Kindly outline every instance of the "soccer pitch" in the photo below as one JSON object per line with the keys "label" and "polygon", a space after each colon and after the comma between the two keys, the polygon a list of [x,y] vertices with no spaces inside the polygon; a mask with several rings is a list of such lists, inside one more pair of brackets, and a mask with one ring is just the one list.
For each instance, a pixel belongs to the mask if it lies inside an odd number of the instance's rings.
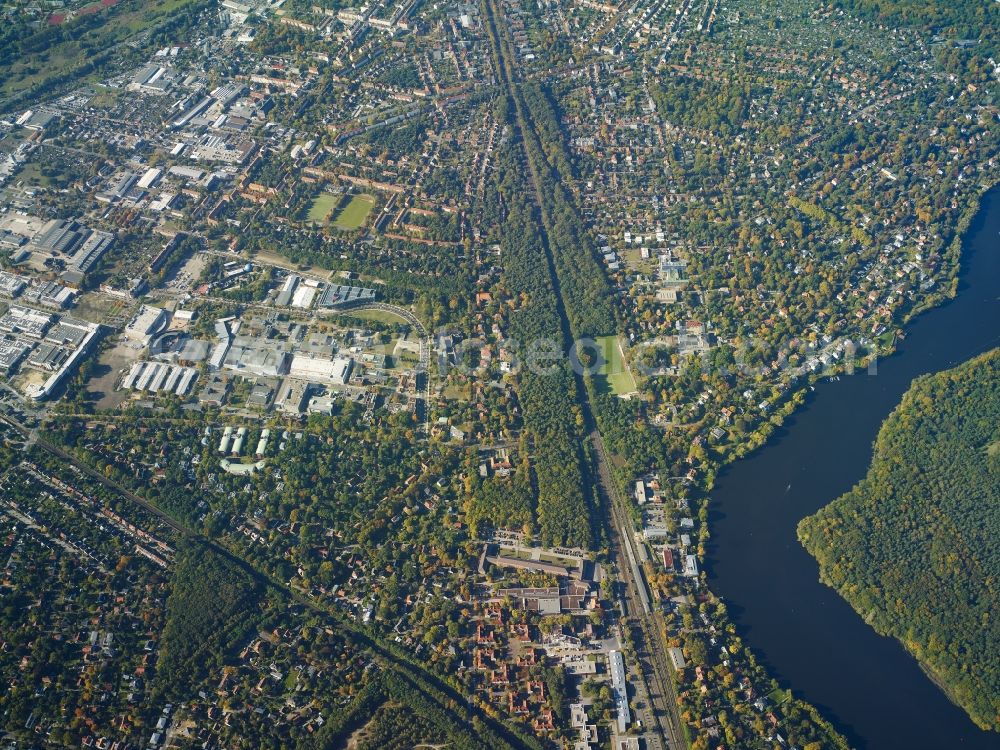
{"label": "soccer pitch", "polygon": [[352,197],[350,201],[339,213],[333,223],[337,228],[345,230],[353,230],[358,228],[363,225],[372,209],[374,208],[375,202],[371,196],[365,195],[357,195]]}
{"label": "soccer pitch", "polygon": [[597,339],[603,361],[599,367],[598,374],[604,378],[607,386],[614,395],[620,395],[634,392],[636,388],[636,383],[627,365],[623,359],[619,341],[617,336],[604,336]]}

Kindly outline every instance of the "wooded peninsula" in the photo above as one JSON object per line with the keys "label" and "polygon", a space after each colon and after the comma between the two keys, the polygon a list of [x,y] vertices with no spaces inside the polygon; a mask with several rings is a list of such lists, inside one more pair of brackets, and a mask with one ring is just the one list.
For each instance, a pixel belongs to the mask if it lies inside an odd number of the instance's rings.
{"label": "wooded peninsula", "polygon": [[1000,624],[994,610],[1000,566],[1000,551],[995,542],[1000,523],[1000,348],[950,370],[917,379],[879,431],[868,475],[850,491],[798,525],[799,540],[819,562],[821,580],[836,589],[879,633],[896,637],[955,702],[964,708],[980,728],[1000,729],[1000,662],[995,645],[1000,641]]}

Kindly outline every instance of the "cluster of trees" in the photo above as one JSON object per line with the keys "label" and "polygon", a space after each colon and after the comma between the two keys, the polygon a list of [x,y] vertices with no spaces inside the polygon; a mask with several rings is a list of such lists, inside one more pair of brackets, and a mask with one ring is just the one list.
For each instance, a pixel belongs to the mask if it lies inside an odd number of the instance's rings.
{"label": "cluster of trees", "polygon": [[[815,203],[803,200],[795,196],[790,196],[788,200],[790,206],[797,209],[807,216],[817,220],[836,229],[843,229],[843,223],[835,213]],[[855,226],[850,229],[853,239],[866,247],[872,245],[872,238],[859,227]],[[802,234],[800,229],[797,234]]]}
{"label": "cluster of trees", "polygon": [[[473,529],[473,535],[478,536],[483,525],[525,530],[530,533],[534,530],[533,517],[533,497],[529,465],[526,460],[520,464],[513,475],[508,477],[491,477],[480,479],[477,474],[469,475],[465,508],[467,521]],[[474,465],[470,470],[475,471]]]}
{"label": "cluster of trees", "polygon": [[431,215],[409,212],[406,217],[407,229],[412,233],[416,234],[419,238],[447,242],[456,242],[460,240],[462,232],[462,215],[457,212],[451,213],[441,212]]}
{"label": "cluster of trees", "polygon": [[204,543],[189,541],[179,546],[175,562],[171,593],[167,601],[167,621],[162,633],[160,661],[156,673],[156,691],[169,698],[182,699],[190,696],[197,684],[211,674],[220,674],[225,662],[235,650],[243,646],[261,620],[262,585],[257,578]]}
{"label": "cluster of trees", "polygon": [[[10,22],[5,24],[0,34],[0,65],[5,65],[37,55],[44,60],[60,45],[68,42],[72,43],[88,36],[95,36],[89,33],[98,30],[121,12],[121,5],[104,8],[99,13],[85,13],[63,23],[47,23],[37,24],[35,19],[25,14],[14,14]],[[88,44],[85,38],[82,44]]]}
{"label": "cluster of trees", "polygon": [[[584,487],[585,471],[579,445],[584,421],[578,410],[576,386],[568,363],[560,351],[546,368],[524,367],[518,377],[516,388],[524,412],[526,429],[530,435],[537,502],[536,511],[541,538],[547,544],[589,547],[593,539],[589,517],[589,503]],[[528,198],[528,188],[516,159],[516,147],[509,141],[498,155],[498,179],[496,200],[508,208],[500,242],[504,262],[503,284],[515,297],[515,308],[509,316],[511,337],[516,341],[529,345],[548,340],[564,351],[564,337],[558,308],[559,300],[536,227],[540,220]],[[505,109],[512,107],[509,99],[501,98],[498,103]],[[498,121],[504,121],[505,114],[501,111]]]}
{"label": "cluster of trees", "polygon": [[457,703],[454,699],[457,694],[438,687],[428,681],[414,679],[408,674],[401,671],[388,671],[383,675],[382,684],[388,698],[404,704],[423,719],[449,736],[449,746],[458,750],[513,750],[518,747],[527,750],[541,750],[542,744],[535,738],[515,733],[504,725],[481,717],[478,713]]}
{"label": "cluster of trees", "polygon": [[678,435],[681,445],[673,446],[668,443],[669,436],[661,429],[650,425],[640,413],[637,402],[630,400],[626,401],[610,394],[601,394],[596,397],[596,414],[603,439],[610,449],[624,461],[623,473],[633,476],[637,476],[655,467],[665,476],[674,476],[684,472],[680,461],[670,462],[669,456],[682,456],[682,445],[691,441],[686,433]]}
{"label": "cluster of trees", "polygon": [[403,670],[388,668],[373,675],[344,712],[333,716],[315,736],[309,746],[316,749],[340,746],[355,733],[359,750],[445,745],[462,750],[541,750],[542,745],[533,738],[519,734],[498,722],[486,720],[455,702],[449,692],[423,680],[416,680]]}
{"label": "cluster of trees", "polygon": [[[526,83],[497,100],[493,117],[499,122],[517,123],[514,139],[506,143],[498,158],[500,181],[495,199],[507,212],[502,218],[501,254],[504,259],[504,286],[516,296],[516,308],[510,317],[512,337],[519,342],[553,341],[562,350],[544,374],[533,368],[524,368],[518,383],[518,397],[524,409],[526,428],[533,438],[538,523],[543,543],[590,547],[595,537],[589,513],[591,497],[583,485],[588,460],[579,447],[585,426],[578,387],[564,354],[569,337],[595,337],[613,332],[616,327],[607,281],[597,259],[595,248],[564,184],[574,173],[565,147],[559,116],[549,91],[537,83]],[[516,79],[508,38],[498,30],[493,3],[485,3],[493,54],[501,72],[510,83]],[[517,162],[526,158],[531,184]],[[538,199],[537,207],[525,196],[530,192]]]}
{"label": "cluster of trees", "polygon": [[358,750],[408,750],[417,746],[445,743],[448,735],[405,706],[382,704],[372,716],[357,744]]}
{"label": "cluster of trees", "polygon": [[[418,153],[424,142],[430,121],[427,117],[418,117],[394,127],[387,127],[375,128],[358,137],[358,142],[370,144],[377,149],[384,149],[398,158],[410,154]],[[405,67],[397,70],[406,71]]]}
{"label": "cluster of trees", "polygon": [[521,119],[525,150],[540,199],[546,239],[554,265],[561,298],[574,336],[578,338],[599,336],[615,333],[616,327],[610,291],[605,274],[597,259],[596,248],[565,186],[573,177],[572,165],[566,150],[559,116],[548,90],[535,81],[521,86],[516,102]]}
{"label": "cluster of trees", "polygon": [[422,83],[419,73],[414,64],[401,60],[400,59],[399,64],[393,64],[386,66],[385,71],[377,77],[379,81],[389,86],[405,89],[412,89],[422,87]]}
{"label": "cluster of trees", "polygon": [[749,82],[734,83],[699,79],[673,75],[667,80],[658,80],[650,85],[650,93],[659,113],[666,121],[679,125],[731,135],[739,131],[746,113],[748,103],[753,95],[752,88]]}
{"label": "cluster of trees", "polygon": [[822,580],[835,588],[878,632],[899,638],[982,728],[1000,729],[1000,659],[995,645],[1000,641],[995,582],[1000,571],[1000,550],[995,543],[1000,527],[1000,350],[995,350],[949,371],[918,379],[880,430],[868,475],[849,492],[799,524],[799,539],[820,564]]}
{"label": "cluster of trees", "polygon": [[[317,665],[336,662],[354,675],[332,673],[325,665],[311,677],[298,673],[298,683],[323,692],[323,714],[328,720],[315,736],[315,747],[333,747],[368,722],[382,703],[405,706],[421,727],[433,727],[436,733],[413,732],[414,742],[443,738],[455,747],[540,750],[539,744],[470,707],[450,684],[422,671],[435,665],[439,651],[447,661],[438,668],[453,674],[457,659],[441,649],[443,622],[457,635],[459,615],[453,602],[440,599],[420,624],[428,650],[417,667],[410,651],[380,646],[371,636],[406,614],[402,603],[439,564],[466,569],[475,557],[462,551],[458,538],[465,534],[422,507],[429,484],[444,495],[450,489],[434,480],[455,473],[458,455],[419,446],[408,415],[397,415],[375,430],[361,423],[357,405],[344,403],[336,417],[312,417],[301,440],[291,439],[282,454],[280,487],[269,468],[253,476],[253,496],[229,493],[248,480],[225,477],[215,491],[192,492],[179,463],[177,476],[168,472],[164,493],[146,495],[196,522],[194,505],[205,500],[206,519],[220,519],[219,528],[209,530],[254,567],[243,568],[240,561],[196,540],[179,544],[155,684],[157,698],[183,700],[219,676],[221,668],[233,667],[234,685],[247,685],[248,671],[234,655],[255,633],[285,623],[282,594],[254,574],[253,568],[314,593],[347,578],[351,569],[317,549],[328,545],[326,530],[335,529],[338,537],[356,542],[354,554],[368,561],[354,570],[368,570],[363,582],[367,593],[376,593],[377,617],[364,633],[345,621],[289,642],[301,658],[311,651]],[[122,427],[115,440],[144,445],[150,457],[169,444],[171,457],[186,448],[214,459],[212,446],[197,448],[202,427],[198,423],[157,427]],[[244,534],[227,534],[226,520],[257,508],[265,543],[244,547]],[[253,712],[244,712],[228,732],[235,738],[269,736]],[[363,670],[379,683],[370,689],[359,675],[360,667],[374,662],[386,670]],[[345,695],[354,696],[354,703],[341,714]],[[215,473],[211,460],[203,461],[204,471]],[[368,728],[379,737],[381,719]],[[297,533],[286,533],[290,523],[300,527]],[[331,679],[340,693],[330,695]],[[420,506],[420,514],[403,513]],[[285,531],[274,528],[280,519]]]}
{"label": "cluster of trees", "polygon": [[[4,647],[0,651],[0,730],[12,744],[29,744],[37,731],[48,733],[52,743],[67,747],[79,745],[82,738],[98,730],[126,729],[134,720],[137,707],[126,703],[126,693],[106,688],[134,675],[143,660],[142,642],[162,624],[162,598],[167,591],[166,577],[150,563],[123,556],[104,571],[45,539],[45,535],[5,522],[4,534],[0,538],[0,555],[7,562],[0,605],[0,631]],[[45,518],[53,517],[51,537],[69,520],[78,522],[68,538],[75,539],[97,528],[71,512],[55,515],[65,508],[54,499],[49,499]],[[33,481],[3,488],[4,498],[13,501],[46,502],[47,497]],[[88,646],[88,632],[113,633],[113,648],[102,648],[103,640]]]}
{"label": "cluster of trees", "polygon": [[835,0],[834,6],[883,22],[918,26],[942,32],[954,38],[981,40],[990,46],[989,53],[995,54],[995,46],[1000,25],[1000,14],[994,4],[979,2],[975,0]]}
{"label": "cluster of trees", "polygon": [[343,743],[351,733],[363,726],[378,712],[385,701],[385,695],[378,678],[373,678],[362,687],[344,711],[333,714],[313,737],[308,747],[315,750],[338,746],[338,742]]}

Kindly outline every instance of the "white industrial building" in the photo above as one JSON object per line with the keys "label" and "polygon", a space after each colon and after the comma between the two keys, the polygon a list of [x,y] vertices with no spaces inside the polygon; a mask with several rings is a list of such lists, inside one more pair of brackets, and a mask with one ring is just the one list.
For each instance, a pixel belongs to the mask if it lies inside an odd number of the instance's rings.
{"label": "white industrial building", "polygon": [[232,444],[231,455],[238,456],[241,454],[247,433],[247,427],[240,427],[237,431],[236,437]]}
{"label": "white industrial building", "polygon": [[692,578],[698,577],[699,573],[697,559],[696,555],[689,554],[684,556],[683,565],[683,572],[684,576]]}
{"label": "white industrial building", "polygon": [[42,385],[31,387],[27,394],[32,400],[42,400],[50,396],[60,384],[64,376],[74,368],[88,353],[91,344],[100,334],[101,326],[97,324],[92,324],[79,321],[78,325],[85,327],[85,332],[82,338],[68,332],[69,326],[65,326],[67,332],[63,334],[62,340],[66,340],[65,336],[70,336],[74,341],[76,348],[64,360],[60,357],[61,365]]}
{"label": "white industrial building", "polygon": [[147,189],[155,185],[159,180],[162,174],[162,170],[159,168],[150,168],[145,173],[138,181],[137,186],[143,189]]}
{"label": "white industrial building", "polygon": [[293,357],[289,373],[291,377],[309,381],[345,385],[349,378],[354,364],[352,359],[347,357],[336,357],[332,359],[324,357],[312,356],[297,352]]}
{"label": "white industrial building", "polygon": [[227,453],[232,439],[233,428],[230,426],[225,426],[218,448],[220,453]]}
{"label": "white industrial building", "polygon": [[0,271],[0,295],[10,298],[15,298],[27,287],[28,283],[24,277],[4,271]]}
{"label": "white industrial building", "polygon": [[142,305],[139,311],[124,329],[124,335],[130,340],[148,343],[151,336],[159,332],[166,321],[166,312],[162,309],[146,305]]}
{"label": "white industrial building", "polygon": [[222,366],[237,373],[254,375],[262,377],[274,377],[282,375],[287,371],[288,353],[273,346],[268,346],[269,342],[263,341],[247,336],[239,336],[232,341],[223,359]]}
{"label": "white industrial building", "polygon": [[631,721],[630,709],[628,704],[627,685],[624,661],[621,652],[616,650],[609,650],[608,655],[609,669],[612,681],[612,686],[617,712],[617,734],[623,734]]}
{"label": "white industrial building", "polygon": [[270,430],[266,428],[262,430],[255,451],[255,456],[259,458],[264,456],[270,435]]}
{"label": "white industrial building", "polygon": [[17,334],[36,339],[41,339],[54,320],[54,316],[34,309],[17,305],[11,305],[7,311],[0,318],[0,332]]}
{"label": "white industrial building", "polygon": [[137,390],[153,392],[174,393],[179,396],[184,396],[189,392],[192,385],[197,376],[197,369],[156,362],[135,362],[121,383],[121,390]]}

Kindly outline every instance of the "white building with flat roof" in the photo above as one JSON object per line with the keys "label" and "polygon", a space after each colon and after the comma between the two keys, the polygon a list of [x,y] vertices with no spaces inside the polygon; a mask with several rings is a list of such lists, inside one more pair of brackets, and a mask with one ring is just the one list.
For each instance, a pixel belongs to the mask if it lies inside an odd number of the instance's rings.
{"label": "white building with flat roof", "polygon": [[148,343],[151,336],[159,332],[166,321],[166,314],[165,310],[147,305],[142,305],[139,311],[124,329],[124,335],[130,340]]}
{"label": "white building with flat roof", "polygon": [[620,735],[625,732],[631,720],[627,691],[627,682],[623,657],[620,651],[610,650],[608,654],[609,669],[612,681],[612,685],[617,714],[617,731]]}
{"label": "white building with flat roof", "polygon": [[149,168],[138,181],[137,185],[141,188],[147,189],[155,185],[159,180],[162,174],[162,170],[159,168]]}
{"label": "white building with flat roof", "polygon": [[0,332],[16,334],[35,339],[41,339],[55,319],[52,315],[30,308],[18,305],[11,305],[7,311],[0,317]]}
{"label": "white building with flat roof", "polygon": [[289,372],[291,377],[313,382],[328,383],[340,385],[346,384],[353,367],[353,359],[346,357],[336,357],[332,359],[300,353],[296,353],[293,358]]}
{"label": "white building with flat roof", "polygon": [[684,556],[683,565],[683,572],[684,576],[694,578],[698,576],[699,574],[697,559],[696,555],[692,554],[689,554]]}

